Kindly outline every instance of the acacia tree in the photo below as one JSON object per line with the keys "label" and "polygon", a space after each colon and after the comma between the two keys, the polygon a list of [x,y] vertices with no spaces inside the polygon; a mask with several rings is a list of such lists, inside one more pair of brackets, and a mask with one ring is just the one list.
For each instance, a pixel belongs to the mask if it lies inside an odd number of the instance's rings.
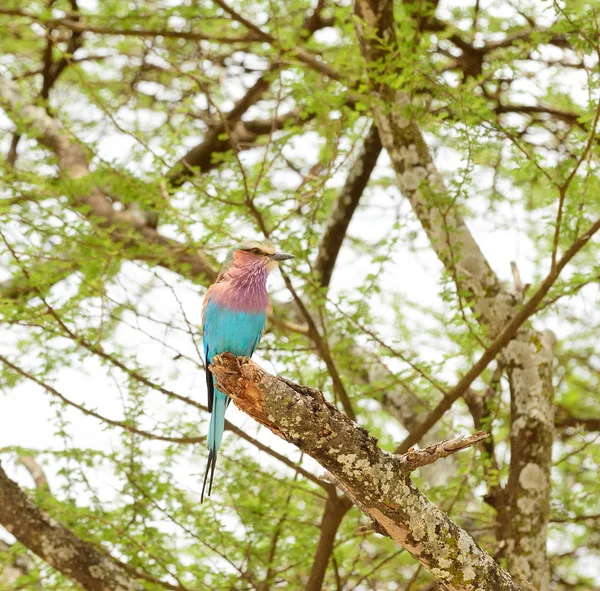
{"label": "acacia tree", "polygon": [[[9,0],[0,7],[0,103],[4,135],[0,210],[3,418],[13,415],[24,435],[0,449],[0,523],[9,534],[0,547],[2,589],[408,589],[588,589],[593,587],[599,513],[597,489],[600,360],[595,349],[600,201],[598,194],[598,23],[595,8],[578,3],[451,3],[375,0],[268,3],[257,1],[98,2]],[[269,238],[298,258],[274,284],[270,322],[255,363],[224,355],[211,370],[239,408],[267,429],[234,412],[211,502],[198,506],[207,422],[199,323],[202,295],[216,276],[225,251],[242,238]],[[52,425],[53,437],[43,438],[27,427],[40,415]],[[19,457],[37,485],[32,492],[13,461]],[[19,406],[24,393],[35,397],[36,413]]]}

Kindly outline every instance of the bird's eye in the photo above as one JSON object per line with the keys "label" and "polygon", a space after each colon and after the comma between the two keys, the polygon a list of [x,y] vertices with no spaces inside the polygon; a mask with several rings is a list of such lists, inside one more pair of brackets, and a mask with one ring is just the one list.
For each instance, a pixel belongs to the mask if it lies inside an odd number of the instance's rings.
{"label": "bird's eye", "polygon": [[260,249],[256,248],[252,249],[252,254],[256,255],[260,255],[261,253]]}

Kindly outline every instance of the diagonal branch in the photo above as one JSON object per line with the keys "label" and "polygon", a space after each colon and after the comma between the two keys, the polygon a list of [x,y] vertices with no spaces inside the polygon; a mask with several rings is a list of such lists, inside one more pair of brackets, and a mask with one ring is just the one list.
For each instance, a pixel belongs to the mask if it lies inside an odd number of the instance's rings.
{"label": "diagonal branch", "polygon": [[359,0],[355,6],[357,18],[357,31],[363,55],[368,64],[374,103],[375,118],[382,142],[389,156],[396,174],[400,190],[410,202],[436,253],[456,282],[458,291],[470,294],[473,300],[473,309],[480,323],[487,326],[494,337],[503,327],[514,306],[514,299],[501,284],[464,221],[452,197],[446,189],[421,130],[409,113],[412,98],[404,91],[380,82],[379,70],[395,57],[391,54],[396,43],[392,2],[388,0]]}
{"label": "diagonal branch", "polygon": [[78,537],[32,503],[16,483],[9,479],[4,471],[0,466],[0,523],[25,546],[45,561],[79,584],[88,591],[105,591],[109,589],[121,589],[129,591],[144,591],[143,587],[116,561]]}
{"label": "diagonal branch", "polygon": [[[188,177],[192,177],[196,170],[202,174],[218,166],[214,156],[234,149],[238,152],[243,146],[249,148],[254,144],[258,136],[269,134],[282,128],[289,121],[301,122],[311,117],[302,117],[300,108],[287,114],[270,119],[242,122],[241,118],[255,103],[259,101],[270,87],[272,75],[280,65],[274,63],[266,71],[228,113],[223,115],[209,130],[202,142],[190,149],[166,175],[170,184],[175,187],[182,185]],[[324,4],[320,1],[310,15],[305,18],[302,29],[306,40],[328,22],[320,17]],[[264,35],[259,29],[250,33],[259,38]],[[229,11],[229,7],[223,4],[222,8]],[[249,23],[244,22],[248,29]]]}
{"label": "diagonal branch", "polygon": [[425,566],[449,589],[460,591],[516,591],[520,588],[503,569],[462,530],[420,492],[409,477],[410,468],[403,458],[384,453],[368,433],[326,401],[321,392],[268,374],[247,358],[237,358],[227,353],[214,359],[212,370],[221,390],[227,393],[238,407],[262,424],[315,459],[349,491],[361,510],[377,523],[379,527]]}
{"label": "diagonal branch", "polygon": [[561,272],[568,263],[587,243],[600,228],[600,217],[581,235],[574,242],[548,274],[537,290],[505,327],[478,360],[451,391],[447,392],[440,402],[411,432],[398,448],[396,453],[403,453],[420,440],[429,430],[451,407],[453,403],[461,397],[495,357],[509,344],[520,328],[537,310],[540,303],[556,281]]}
{"label": "diagonal branch", "polygon": [[233,110],[223,116],[223,120],[215,123],[204,136],[203,141],[192,148],[173,166],[166,176],[171,186],[176,187],[181,186],[187,178],[191,177],[195,174],[206,173],[218,167],[221,163],[217,156],[233,149],[240,151],[249,149],[255,146],[261,136],[265,136],[289,126],[305,124],[315,117],[314,113],[305,114],[298,108],[272,118],[243,121],[238,117],[233,117]]}
{"label": "diagonal branch", "polygon": [[[92,225],[105,231],[110,239],[124,247],[129,251],[131,259],[142,260],[180,272],[184,270],[191,278],[204,276],[208,281],[215,281],[217,273],[206,257],[195,248],[162,235],[141,216],[126,210],[120,211],[113,208],[111,201],[97,185],[90,190],[78,191],[74,183],[73,205],[81,210]],[[0,74],[0,105],[17,124],[25,127],[31,135],[37,138],[39,142],[56,154],[61,172],[65,177],[75,180],[88,176],[90,172],[88,155],[84,147],[56,120],[48,115],[43,109],[28,103],[19,92],[16,84]]]}
{"label": "diagonal branch", "polygon": [[200,443],[205,441],[205,437],[188,436],[174,437],[150,432],[140,429],[131,421],[121,421],[108,418],[73,401],[66,397],[52,386],[40,380],[30,373],[18,366],[2,355],[0,355],[0,363],[19,375],[33,382],[42,388],[52,396],[58,399],[66,405],[75,408],[87,416],[95,418],[101,422],[112,426],[117,427],[150,440],[156,440],[176,443],[195,444]]}
{"label": "diagonal branch", "polygon": [[314,268],[320,286],[328,288],[340,249],[349,225],[377,162],[382,147],[378,131],[374,122],[370,128],[357,159],[353,164],[345,183],[330,213],[324,234],[320,242]]}
{"label": "diagonal branch", "polygon": [[271,85],[271,76],[276,68],[272,65],[255,83],[227,114],[210,129],[201,143],[189,150],[167,174],[167,180],[172,186],[177,187],[183,184],[187,178],[194,175],[197,169],[201,174],[215,167],[214,158],[217,154],[227,152],[236,146],[236,142],[241,132],[233,133],[245,112],[253,105],[260,100]]}

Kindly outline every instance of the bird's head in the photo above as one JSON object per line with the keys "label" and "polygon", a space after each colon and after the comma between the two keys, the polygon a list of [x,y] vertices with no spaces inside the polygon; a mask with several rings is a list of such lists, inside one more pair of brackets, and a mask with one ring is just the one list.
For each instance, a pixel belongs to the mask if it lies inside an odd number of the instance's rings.
{"label": "bird's head", "polygon": [[269,241],[262,242],[250,240],[242,242],[229,251],[222,268],[221,276],[231,267],[253,269],[266,268],[269,273],[276,268],[279,262],[294,258],[294,255],[283,252],[277,252],[273,244]]}

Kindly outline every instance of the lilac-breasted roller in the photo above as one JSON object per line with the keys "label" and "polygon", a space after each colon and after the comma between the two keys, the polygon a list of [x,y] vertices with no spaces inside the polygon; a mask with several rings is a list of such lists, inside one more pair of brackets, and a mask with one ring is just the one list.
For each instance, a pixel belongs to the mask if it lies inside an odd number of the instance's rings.
{"label": "lilac-breasted roller", "polygon": [[207,441],[208,461],[202,489],[201,502],[203,501],[208,475],[210,471],[208,497],[211,493],[218,450],[221,444],[224,428],[225,411],[231,400],[213,384],[213,376],[208,367],[214,356],[228,351],[237,356],[251,356],[257,347],[264,330],[267,312],[270,305],[266,286],[268,274],[278,266],[279,261],[294,258],[293,255],[281,252],[277,253],[272,243],[268,242],[247,241],[233,248],[228,254],[216,282],[208,289],[204,302],[202,314],[204,353],[206,365],[206,376],[208,396],[208,406],[211,417]]}

